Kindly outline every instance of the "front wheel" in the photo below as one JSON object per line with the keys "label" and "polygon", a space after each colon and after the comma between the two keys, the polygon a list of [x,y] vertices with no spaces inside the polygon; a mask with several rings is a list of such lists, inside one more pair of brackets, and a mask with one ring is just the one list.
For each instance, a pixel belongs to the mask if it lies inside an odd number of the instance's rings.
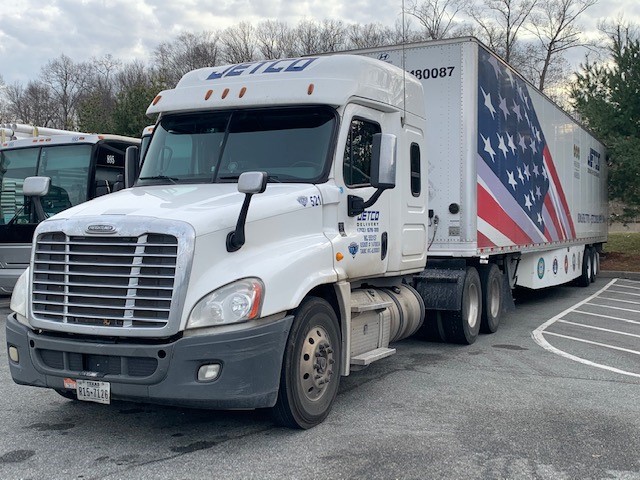
{"label": "front wheel", "polygon": [[337,317],[331,305],[323,299],[309,296],[297,309],[285,351],[281,373],[278,399],[273,411],[276,422],[285,427],[307,429],[319,424],[327,417],[337,394],[340,379],[341,353],[341,337]]}

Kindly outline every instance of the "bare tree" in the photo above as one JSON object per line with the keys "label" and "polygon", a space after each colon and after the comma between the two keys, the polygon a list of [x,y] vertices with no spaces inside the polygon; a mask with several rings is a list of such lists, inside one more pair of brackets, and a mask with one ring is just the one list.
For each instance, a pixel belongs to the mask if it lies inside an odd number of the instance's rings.
{"label": "bare tree", "polygon": [[199,33],[185,32],[178,35],[174,41],[161,43],[153,52],[153,62],[155,70],[165,87],[173,87],[186,72],[196,69],[217,65],[220,59],[220,35],[212,31],[203,31]]}
{"label": "bare tree", "polygon": [[581,28],[577,23],[578,17],[590,7],[597,3],[597,0],[540,0],[537,10],[532,16],[532,21],[527,28],[537,39],[540,49],[540,55],[536,58],[538,65],[538,87],[542,92],[548,83],[553,83],[553,79],[549,82],[549,77],[557,63],[562,61],[560,55],[570,49],[584,44],[581,40]]}
{"label": "bare tree", "polygon": [[273,59],[294,56],[296,47],[292,29],[284,22],[272,20],[268,20],[259,23],[256,28],[255,35],[257,46],[260,56],[266,59]]}
{"label": "bare tree", "polygon": [[423,33],[415,30],[412,23],[413,17],[403,15],[395,20],[394,27],[388,30],[389,34],[389,40],[388,44],[393,45],[420,41],[426,39]]}
{"label": "bare tree", "polygon": [[295,37],[298,43],[298,55],[308,55],[322,52],[322,48],[320,42],[320,28],[316,22],[310,20],[302,19],[297,25],[295,29]]}
{"label": "bare tree", "polygon": [[415,0],[412,0],[409,4],[405,11],[417,19],[424,29],[424,34],[427,39],[441,39],[455,35],[456,29],[458,25],[455,18],[460,13],[469,9],[469,0],[426,0],[419,3]]}
{"label": "bare tree", "polygon": [[0,123],[2,123],[10,121],[9,115],[7,111],[6,86],[3,78],[0,74]]}
{"label": "bare tree", "polygon": [[55,123],[57,128],[67,129],[72,130],[76,128],[76,116],[78,104],[83,95],[86,91],[88,86],[90,75],[90,68],[88,64],[84,63],[76,63],[69,57],[63,54],[59,58],[49,61],[41,70],[40,77],[41,81],[48,89],[51,97],[58,110]]}
{"label": "bare tree", "polygon": [[337,52],[346,48],[347,40],[346,42],[347,36],[346,28],[343,22],[338,20],[323,20],[320,26],[319,32],[320,36],[320,52]]}
{"label": "bare tree", "polygon": [[477,25],[479,30],[478,35],[492,49],[510,63],[514,64],[514,56],[521,31],[539,0],[483,0],[482,5],[472,5],[467,12]]}
{"label": "bare tree", "polygon": [[46,127],[56,127],[55,118],[58,113],[48,87],[41,82],[37,81],[29,81],[26,87],[19,83],[15,83],[6,87],[7,104],[6,109],[8,115],[12,121]]}
{"label": "bare tree", "polygon": [[115,92],[116,88],[115,80],[122,63],[108,54],[101,58],[91,58],[91,70],[88,77],[87,88],[79,102],[77,109],[77,118],[78,130],[86,132],[109,132],[113,131],[112,118],[116,102]]}
{"label": "bare tree", "polygon": [[220,38],[221,42],[224,47],[223,54],[224,61],[231,64],[249,62],[256,60],[255,49],[256,49],[255,34],[255,29],[249,22],[241,22],[236,25],[228,28],[223,31]]}
{"label": "bare tree", "polygon": [[371,48],[386,45],[392,43],[393,31],[389,28],[377,23],[362,24],[353,24],[347,27],[346,32],[348,48],[353,49]]}

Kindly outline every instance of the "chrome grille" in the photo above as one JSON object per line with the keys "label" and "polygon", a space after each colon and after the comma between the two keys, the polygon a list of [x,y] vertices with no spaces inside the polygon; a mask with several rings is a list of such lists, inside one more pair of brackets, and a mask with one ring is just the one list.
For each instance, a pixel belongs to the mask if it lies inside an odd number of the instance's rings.
{"label": "chrome grille", "polygon": [[155,233],[145,233],[135,236],[88,236],[70,235],[57,231],[38,234],[36,243],[33,266],[32,315],[38,320],[68,324],[112,328],[163,329],[169,321],[178,261],[178,239],[174,235]]}

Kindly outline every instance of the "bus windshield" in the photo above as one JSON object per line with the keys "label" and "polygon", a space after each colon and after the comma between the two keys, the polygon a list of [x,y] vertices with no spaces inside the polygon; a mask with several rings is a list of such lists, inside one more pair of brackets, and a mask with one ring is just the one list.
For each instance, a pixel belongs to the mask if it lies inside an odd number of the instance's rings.
{"label": "bus windshield", "polygon": [[31,176],[44,176],[52,178],[49,193],[41,199],[46,216],[50,216],[87,200],[89,172],[91,164],[92,145],[86,144],[38,146],[24,148],[0,150],[0,225],[38,223],[31,200],[24,197],[22,189],[25,178]]}
{"label": "bus windshield", "polygon": [[237,181],[240,174],[247,171],[267,171],[270,181],[316,183],[328,174],[329,162],[337,124],[336,111],[328,107],[308,106],[224,111],[166,115],[160,119],[146,154],[137,185],[147,185],[161,183],[209,183]]}

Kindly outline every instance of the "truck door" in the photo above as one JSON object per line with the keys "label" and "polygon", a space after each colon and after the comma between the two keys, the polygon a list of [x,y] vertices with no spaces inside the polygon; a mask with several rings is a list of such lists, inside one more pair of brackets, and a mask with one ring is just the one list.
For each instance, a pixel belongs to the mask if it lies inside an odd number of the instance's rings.
{"label": "truck door", "polygon": [[342,129],[337,147],[338,159],[342,153],[342,162],[336,162],[335,180],[337,185],[343,190],[341,203],[338,214],[338,224],[340,235],[334,241],[334,251],[345,256],[336,266],[338,270],[343,270],[349,278],[356,278],[377,275],[385,272],[388,264],[389,220],[389,192],[385,191],[375,204],[357,216],[348,216],[348,195],[358,196],[367,201],[377,190],[372,187],[370,179],[373,135],[377,133],[390,133],[385,124],[388,120],[383,113],[356,105],[349,105],[345,110],[342,124],[349,127]]}

